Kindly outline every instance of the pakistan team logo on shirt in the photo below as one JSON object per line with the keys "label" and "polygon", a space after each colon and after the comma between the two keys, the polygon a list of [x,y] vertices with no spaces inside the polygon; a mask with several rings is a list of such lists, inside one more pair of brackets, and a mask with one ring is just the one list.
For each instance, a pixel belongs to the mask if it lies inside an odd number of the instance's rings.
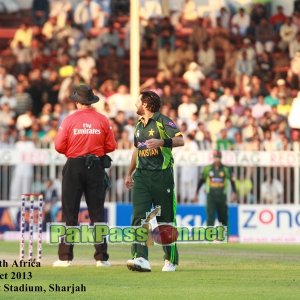
{"label": "pakistan team logo on shirt", "polygon": [[152,129],[150,130],[149,131],[149,137],[152,136],[154,136],[155,131]]}

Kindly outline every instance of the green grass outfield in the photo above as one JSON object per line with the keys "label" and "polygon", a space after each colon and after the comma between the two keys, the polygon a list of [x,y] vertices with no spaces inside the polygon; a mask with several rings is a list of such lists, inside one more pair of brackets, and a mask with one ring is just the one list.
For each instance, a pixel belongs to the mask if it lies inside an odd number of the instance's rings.
{"label": "green grass outfield", "polygon": [[[44,245],[44,255],[41,268],[0,268],[0,275],[6,273],[11,277],[11,272],[32,272],[32,280],[22,280],[0,279],[0,299],[76,299],[118,299],[122,300],[131,299],[137,300],[148,299],[180,299],[184,300],[193,299],[273,299],[300,299],[300,245],[256,245],[234,244],[199,244],[195,245],[179,245],[181,263],[176,273],[161,273],[163,263],[161,246],[150,247],[150,260],[152,267],[152,273],[141,273],[128,271],[125,264],[130,252],[129,245],[110,245],[109,250],[113,266],[109,269],[96,268],[93,258],[93,249],[92,245],[84,246],[76,246],[74,264],[69,268],[52,268],[51,264],[56,258],[57,246]],[[85,284],[87,291],[83,293],[70,294],[65,292],[58,293],[46,291],[46,293],[24,292],[3,292],[4,284],[12,284],[18,286],[24,283],[30,285],[41,285],[47,290],[50,283],[56,283],[60,285]],[[6,242],[0,241],[0,259],[5,259],[11,264],[18,256],[19,245],[15,242]]]}

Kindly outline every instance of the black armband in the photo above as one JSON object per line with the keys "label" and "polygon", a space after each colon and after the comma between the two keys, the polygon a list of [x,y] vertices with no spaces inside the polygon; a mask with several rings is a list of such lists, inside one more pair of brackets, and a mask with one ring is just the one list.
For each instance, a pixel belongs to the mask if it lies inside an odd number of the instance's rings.
{"label": "black armband", "polygon": [[167,138],[169,139],[164,139],[164,143],[163,147],[172,148],[173,142],[171,138]]}

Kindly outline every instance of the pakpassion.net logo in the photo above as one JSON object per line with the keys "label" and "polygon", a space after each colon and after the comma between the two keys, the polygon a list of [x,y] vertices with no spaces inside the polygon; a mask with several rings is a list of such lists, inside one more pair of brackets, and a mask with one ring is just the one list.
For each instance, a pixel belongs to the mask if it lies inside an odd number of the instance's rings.
{"label": "pakpassion.net logo", "polygon": [[101,244],[106,240],[107,242],[112,244],[125,243],[147,243],[147,245],[155,244],[164,245],[169,245],[173,243],[194,243],[217,242],[227,243],[227,226],[206,226],[197,227],[193,226],[189,227],[177,227],[172,224],[165,223],[161,224],[152,229],[151,226],[144,226],[110,227],[106,224],[100,223],[96,223],[92,226],[88,224],[81,224],[78,226],[67,226],[63,223],[48,223],[48,240],[50,244],[58,244],[63,239],[66,244]]}

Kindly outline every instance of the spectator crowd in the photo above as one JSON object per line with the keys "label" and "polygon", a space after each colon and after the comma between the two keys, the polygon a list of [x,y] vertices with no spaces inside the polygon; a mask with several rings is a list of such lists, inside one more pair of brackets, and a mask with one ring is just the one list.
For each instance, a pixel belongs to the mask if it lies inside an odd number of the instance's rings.
{"label": "spectator crowd", "polygon": [[[162,97],[162,112],[176,120],[185,136],[189,135],[197,143],[199,150],[212,148],[244,150],[298,150],[299,131],[289,127],[289,117],[293,99],[297,97],[299,87],[300,65],[300,12],[296,10],[291,16],[285,15],[283,6],[278,6],[276,14],[270,15],[264,5],[255,3],[250,11],[241,8],[235,13],[222,6],[215,19],[208,15],[198,16],[195,1],[183,1],[180,11],[171,11],[167,17],[158,1],[147,1],[141,8],[140,27],[142,52],[157,57],[157,76],[145,78],[140,89],[153,89]],[[31,24],[25,22],[18,28],[8,48],[3,51],[0,63],[0,124],[1,144],[12,145],[16,142],[21,131],[39,147],[49,147],[54,139],[58,125],[65,116],[75,110],[73,105],[68,99],[72,85],[85,82],[91,85],[102,100],[95,108],[110,118],[121,149],[132,147],[132,134],[135,118],[134,100],[129,93],[129,83],[124,60],[128,59],[130,30],[128,16],[104,10],[100,1],[83,0],[73,7],[71,1],[33,1],[33,15]]]}

